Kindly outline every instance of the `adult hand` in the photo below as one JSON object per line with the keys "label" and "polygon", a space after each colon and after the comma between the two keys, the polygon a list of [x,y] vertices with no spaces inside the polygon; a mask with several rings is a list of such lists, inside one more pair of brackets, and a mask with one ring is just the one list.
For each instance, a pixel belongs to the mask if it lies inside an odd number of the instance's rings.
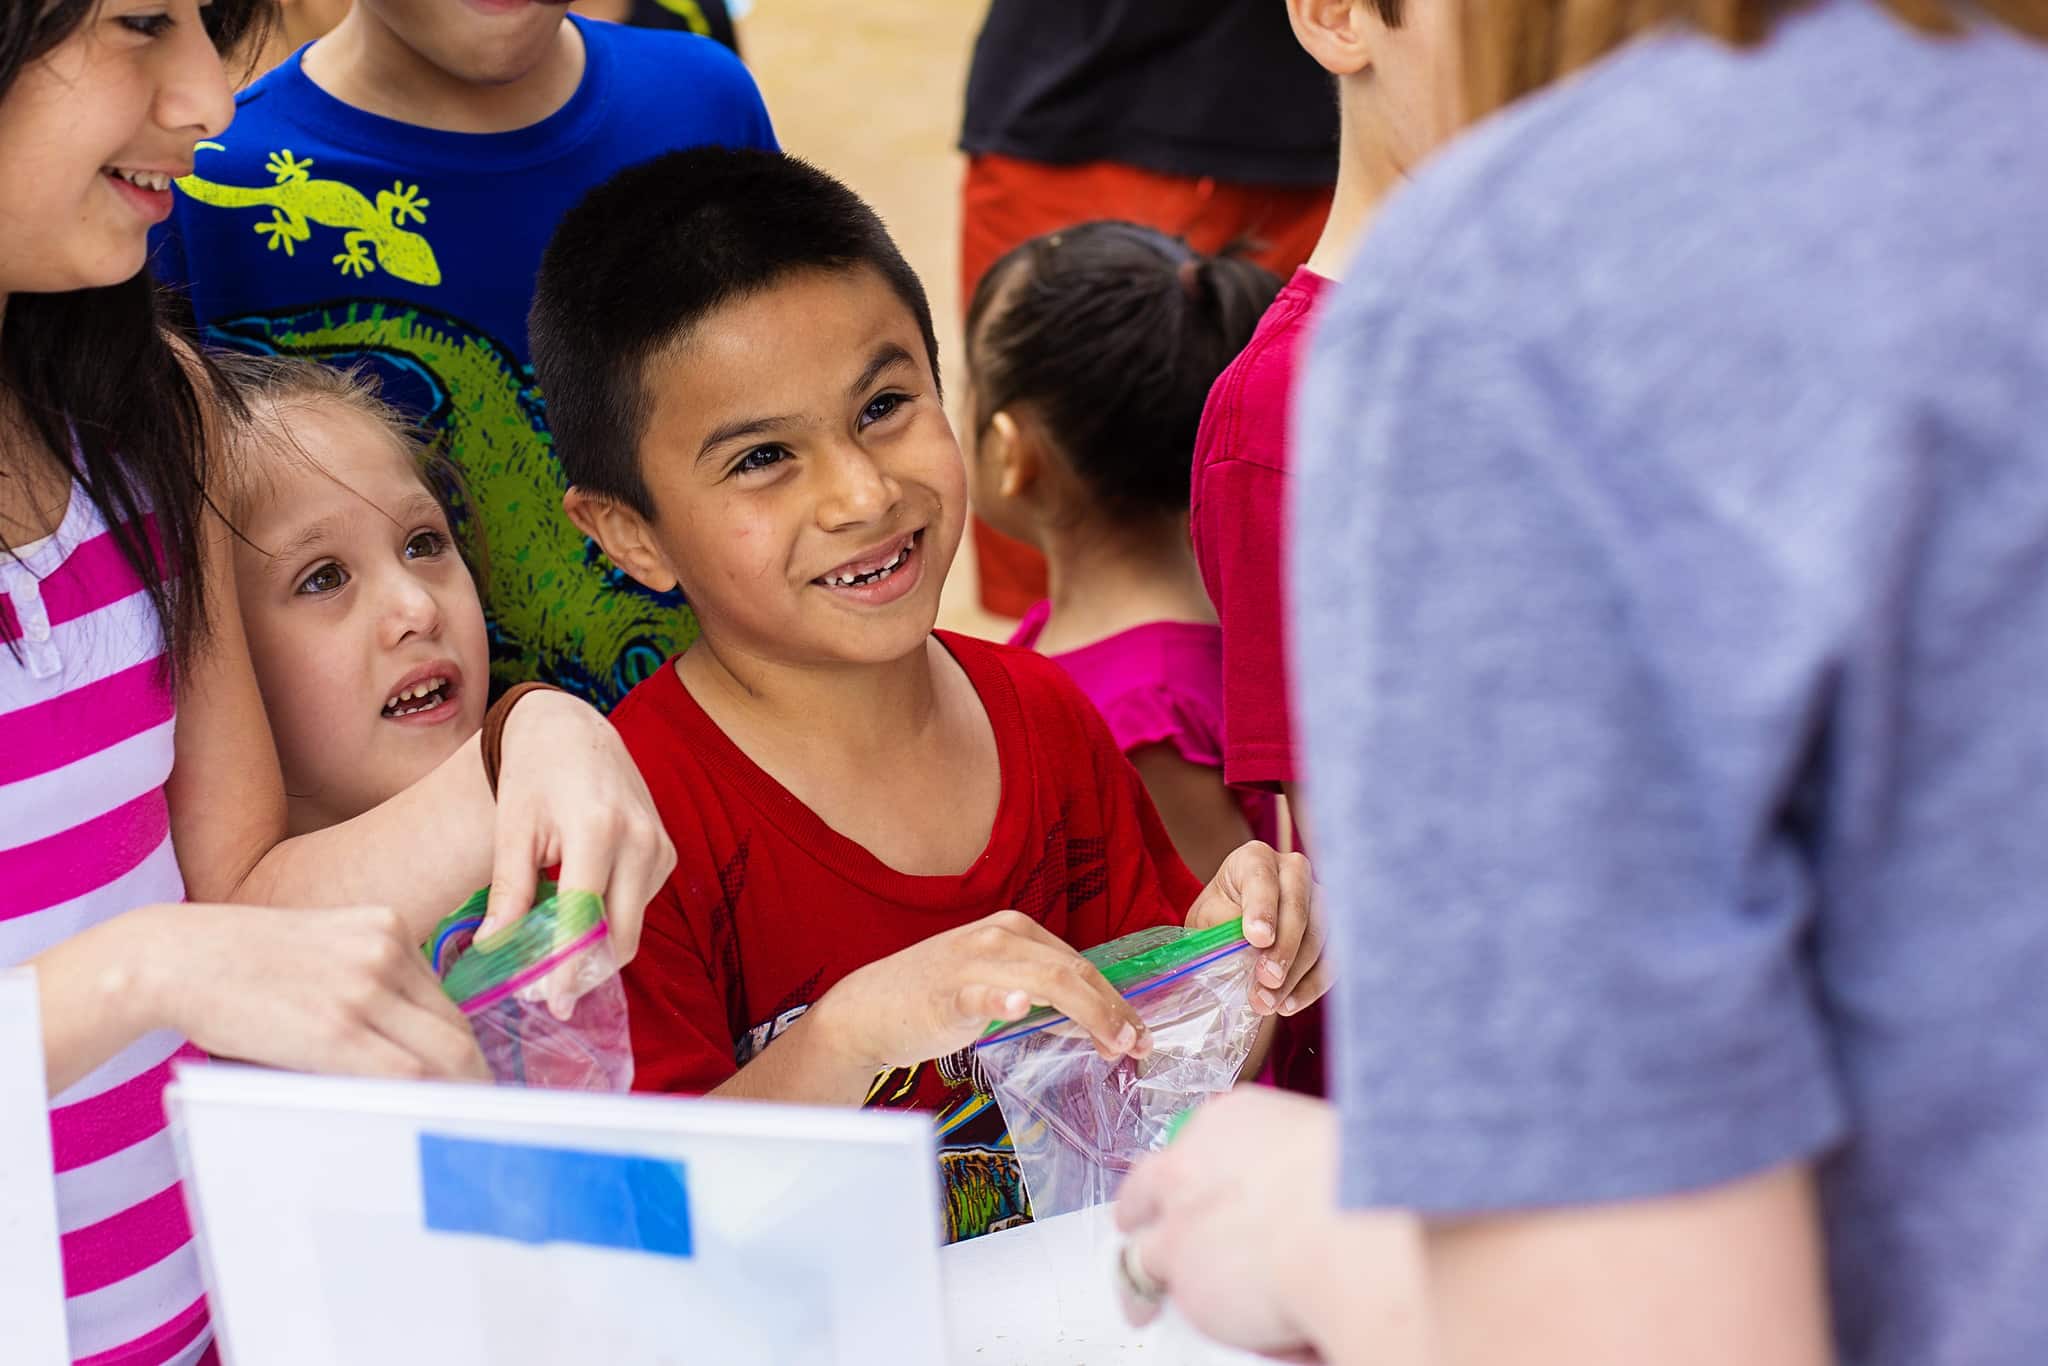
{"label": "adult hand", "polygon": [[603,899],[614,957],[622,967],[636,952],[645,907],[669,876],[677,859],[644,781],[614,729],[591,707],[563,692],[535,692],[521,699],[507,717],[502,737],[491,890],[480,940],[509,925],[532,906],[540,869],[559,865],[559,886],[595,892]]}
{"label": "adult hand", "polygon": [[443,993],[399,914],[386,908],[278,909],[233,905],[183,904],[135,912],[143,938],[131,958],[139,987],[150,1000],[152,1022],[175,1030],[209,1053],[293,1070],[416,1078],[490,1079],[467,1021]]}
{"label": "adult hand", "polygon": [[1133,1008],[1083,956],[1027,916],[1008,909],[935,936],[848,974],[822,997],[812,1013],[829,1022],[832,1040],[854,1068],[871,1072],[947,1056],[975,1042],[993,1021],[1018,1020],[1039,1004],[1052,1006],[1088,1032],[1102,1057],[1145,1056],[1152,1040]]}
{"label": "adult hand", "polygon": [[1246,939],[1260,954],[1252,1000],[1255,1012],[1262,1016],[1297,1014],[1322,996],[1330,986],[1330,971],[1323,958],[1326,934],[1322,898],[1305,857],[1298,853],[1282,854],[1262,842],[1251,841],[1230,854],[1189,911],[1185,922],[1189,929],[1202,929],[1242,915]]}
{"label": "adult hand", "polygon": [[1338,1212],[1335,1207],[1336,1131],[1334,1110],[1327,1104],[1262,1087],[1244,1087],[1200,1107],[1174,1143],[1136,1165],[1123,1185],[1115,1211],[1136,1279],[1159,1288],[1159,1298],[1141,1298],[1123,1285],[1124,1313],[1134,1323],[1148,1322],[1168,1299],[1190,1323],[1216,1340],[1287,1360],[1319,1360],[1339,1342],[1373,1341],[1373,1359],[1391,1362],[1418,1359],[1422,1319],[1420,1227],[1406,1214]]}

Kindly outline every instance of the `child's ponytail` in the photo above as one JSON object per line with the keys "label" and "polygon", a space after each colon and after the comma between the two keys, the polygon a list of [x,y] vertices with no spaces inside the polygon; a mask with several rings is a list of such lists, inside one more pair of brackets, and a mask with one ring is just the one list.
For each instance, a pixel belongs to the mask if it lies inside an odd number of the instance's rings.
{"label": "child's ponytail", "polygon": [[1005,408],[1028,404],[1063,457],[1113,513],[1135,518],[1186,511],[1194,438],[1209,387],[1248,340],[1280,284],[1270,273],[1235,254],[1203,256],[1178,238],[1132,223],[1098,220],[1024,242],[987,271],[971,303],[967,323],[978,425]]}

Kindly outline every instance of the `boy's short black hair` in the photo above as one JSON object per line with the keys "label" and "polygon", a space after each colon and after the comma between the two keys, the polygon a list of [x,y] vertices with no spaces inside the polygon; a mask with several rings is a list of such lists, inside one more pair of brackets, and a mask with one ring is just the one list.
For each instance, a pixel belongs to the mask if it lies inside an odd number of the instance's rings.
{"label": "boy's short black hair", "polygon": [[637,452],[651,414],[644,374],[648,360],[718,309],[800,271],[870,268],[882,276],[918,323],[937,382],[937,341],[924,288],[874,211],[845,185],[801,159],[757,150],[698,147],[668,154],[629,168],[589,192],[560,222],[544,254],[529,322],[530,346],[557,454],[571,484],[654,515]]}

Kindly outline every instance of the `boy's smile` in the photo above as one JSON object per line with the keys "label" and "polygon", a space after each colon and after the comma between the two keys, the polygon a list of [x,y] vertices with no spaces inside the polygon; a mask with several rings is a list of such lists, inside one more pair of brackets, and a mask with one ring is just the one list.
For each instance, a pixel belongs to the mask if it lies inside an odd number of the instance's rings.
{"label": "boy's smile", "polygon": [[961,537],[965,500],[964,472],[916,320],[879,272],[857,269],[802,271],[726,305],[648,360],[642,380],[650,416],[637,453],[653,516],[571,490],[565,506],[624,569],[653,588],[681,585],[710,644],[763,658],[805,664],[892,661],[921,648],[936,619],[940,586]]}
{"label": "boy's smile", "polygon": [[876,553],[857,557],[812,580],[814,584],[831,592],[871,604],[892,602],[908,594],[922,578],[922,561],[915,554],[922,531],[892,540]]}

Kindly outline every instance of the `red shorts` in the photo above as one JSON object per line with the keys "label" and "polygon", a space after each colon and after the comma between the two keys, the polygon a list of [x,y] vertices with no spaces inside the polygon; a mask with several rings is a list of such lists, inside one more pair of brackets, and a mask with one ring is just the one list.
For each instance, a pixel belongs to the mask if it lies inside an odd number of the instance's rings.
{"label": "red shorts", "polygon": [[[1311,254],[1331,205],[1329,187],[1266,186],[1163,174],[1111,162],[1056,165],[985,153],[970,157],[962,191],[961,306],[964,312],[983,273],[1005,252],[1036,235],[1090,219],[1121,218],[1185,237],[1195,249],[1211,254],[1242,238],[1253,243],[1252,257],[1285,280]],[[1014,619],[1046,595],[1045,565],[1037,551],[974,520],[973,538],[982,604],[990,611]]]}

